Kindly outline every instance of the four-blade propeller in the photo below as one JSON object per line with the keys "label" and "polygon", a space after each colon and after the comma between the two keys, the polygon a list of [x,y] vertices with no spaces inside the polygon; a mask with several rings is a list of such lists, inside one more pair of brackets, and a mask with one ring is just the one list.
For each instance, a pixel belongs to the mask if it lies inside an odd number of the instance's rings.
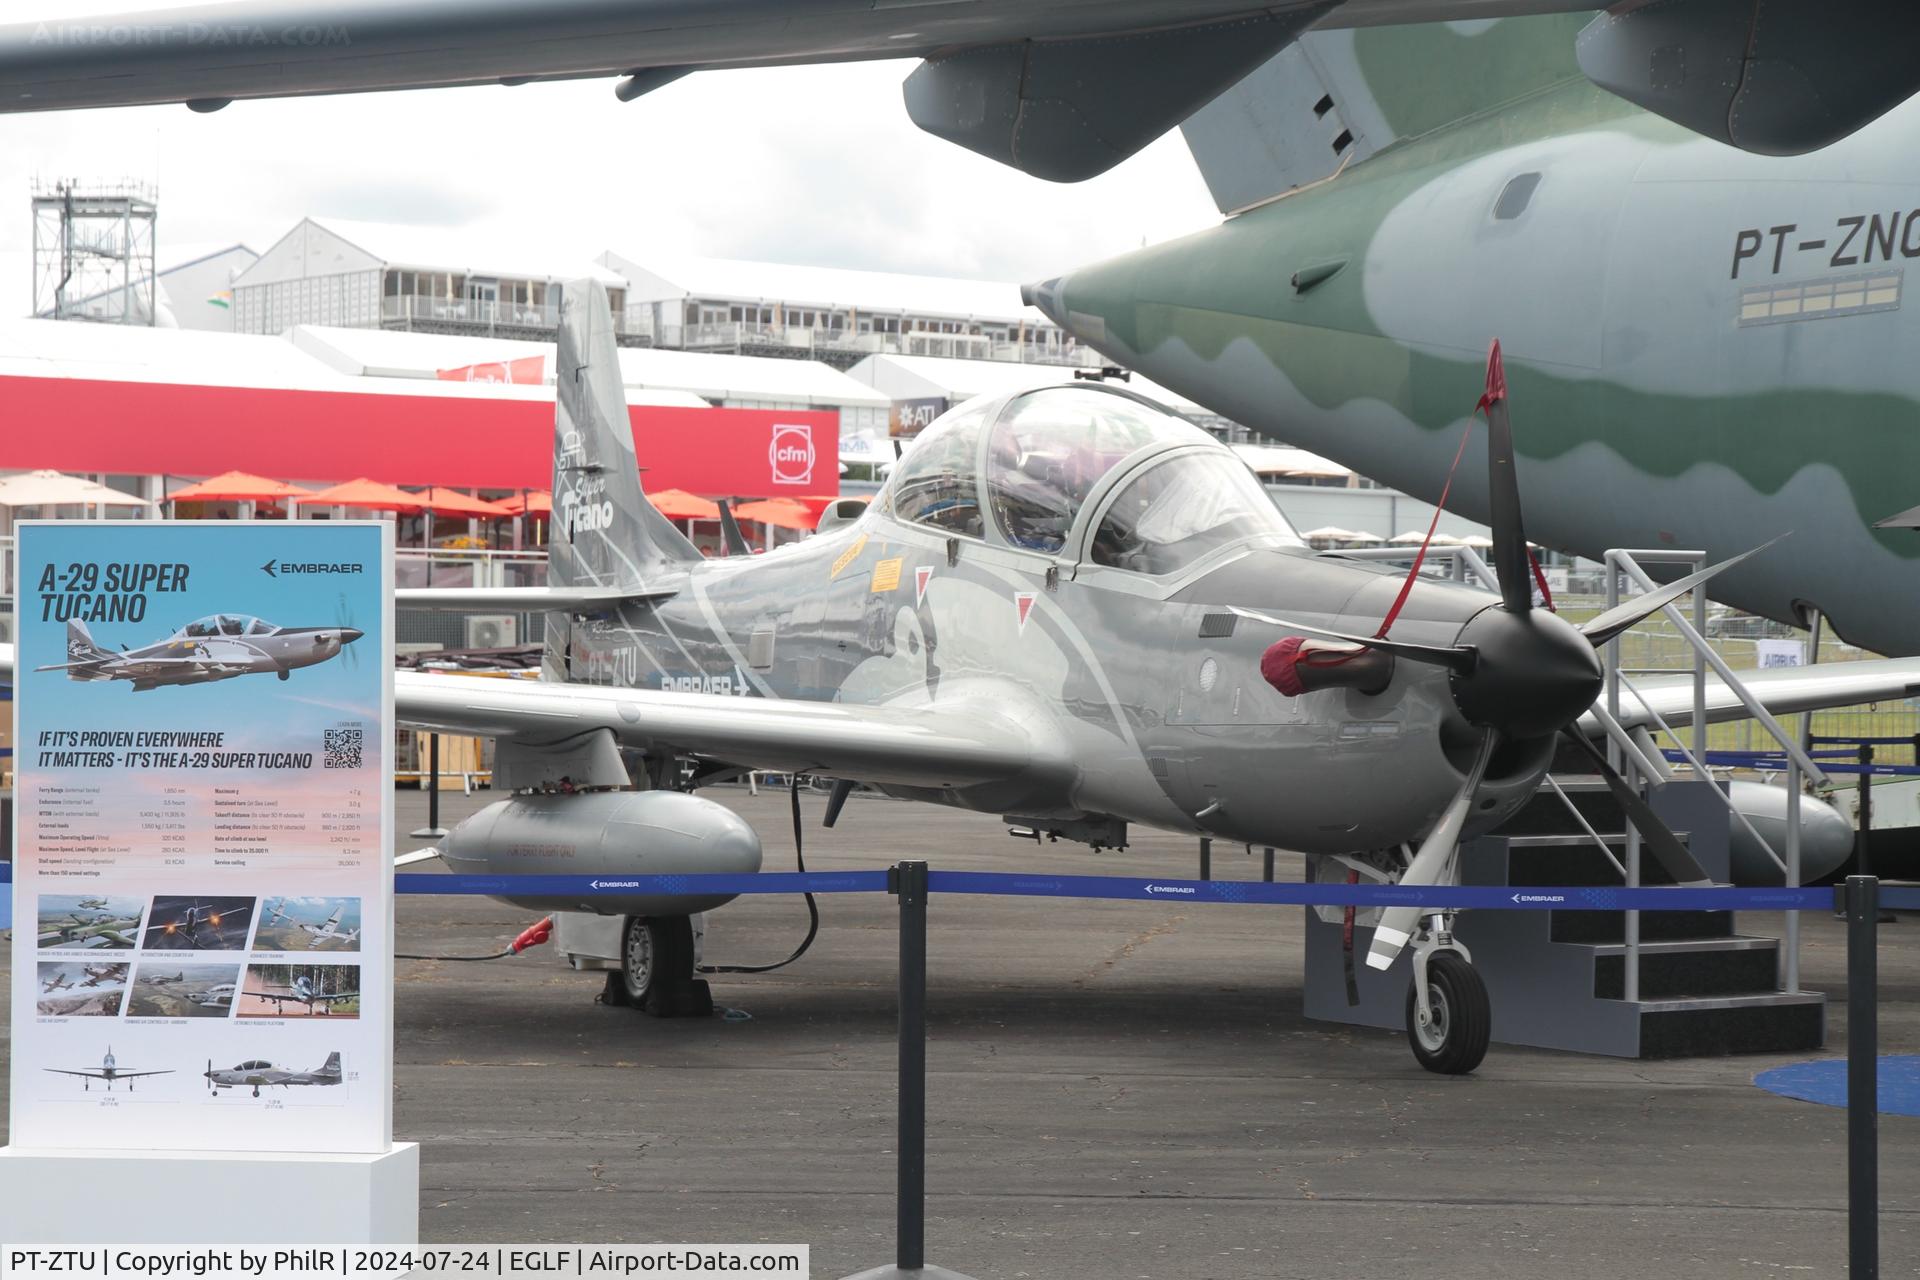
{"label": "four-blade propeller", "polygon": [[[1478,405],[1489,421],[1488,472],[1493,557],[1502,599],[1471,617],[1450,644],[1421,644],[1387,638],[1394,612],[1371,638],[1235,607],[1235,614],[1302,635],[1340,642],[1348,648],[1337,651],[1290,636],[1270,648],[1262,671],[1281,692],[1295,694],[1336,684],[1357,685],[1356,676],[1339,668],[1368,653],[1446,668],[1452,697],[1463,718],[1485,731],[1481,747],[1459,790],[1406,866],[1399,883],[1430,886],[1446,879],[1474,798],[1498,745],[1505,740],[1537,740],[1563,732],[1577,741],[1653,854],[1676,883],[1705,883],[1706,876],[1682,843],[1591,743],[1572,726],[1593,704],[1604,682],[1596,650],[1635,624],[1766,547],[1756,548],[1620,605],[1577,627],[1534,604],[1534,568],[1525,536],[1500,348],[1497,339],[1490,348],[1485,393]],[[1367,958],[1369,966],[1385,970],[1405,947],[1425,910],[1413,906],[1384,910]]]}

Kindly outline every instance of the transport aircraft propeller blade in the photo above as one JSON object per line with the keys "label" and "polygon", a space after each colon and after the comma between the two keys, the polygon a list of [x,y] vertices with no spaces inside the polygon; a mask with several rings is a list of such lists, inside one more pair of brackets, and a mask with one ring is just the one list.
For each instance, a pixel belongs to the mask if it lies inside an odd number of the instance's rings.
{"label": "transport aircraft propeller blade", "polygon": [[1710,884],[1710,879],[1686,846],[1637,791],[1610,764],[1602,751],[1574,726],[1563,732],[1573,742],[1604,781],[1625,816],[1640,833],[1649,851],[1678,885],[1703,886]]}
{"label": "transport aircraft propeller blade", "polygon": [[[1461,786],[1408,865],[1399,882],[1403,886],[1430,886],[1441,882],[1457,853],[1458,843],[1476,793],[1498,743],[1498,734],[1490,730],[1485,736],[1474,763]],[[1372,968],[1383,970],[1389,967],[1407,943],[1424,909],[1417,906],[1395,906],[1384,909],[1370,945],[1366,963]]]}

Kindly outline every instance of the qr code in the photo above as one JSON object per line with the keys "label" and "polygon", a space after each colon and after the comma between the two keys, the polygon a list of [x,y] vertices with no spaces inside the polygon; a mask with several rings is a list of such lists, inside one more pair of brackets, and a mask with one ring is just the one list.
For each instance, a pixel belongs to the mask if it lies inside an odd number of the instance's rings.
{"label": "qr code", "polygon": [[324,729],[324,769],[357,769],[363,766],[363,731],[360,727]]}

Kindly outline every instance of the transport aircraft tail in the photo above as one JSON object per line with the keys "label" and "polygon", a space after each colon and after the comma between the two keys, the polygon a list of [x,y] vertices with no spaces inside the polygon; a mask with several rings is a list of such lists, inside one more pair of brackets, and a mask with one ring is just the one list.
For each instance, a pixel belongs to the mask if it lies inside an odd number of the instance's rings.
{"label": "transport aircraft tail", "polygon": [[[556,366],[557,388],[552,481],[553,510],[549,541],[549,587],[627,587],[639,592],[655,585],[662,576],[702,559],[698,550],[647,501],[642,490],[606,289],[596,280],[576,280],[565,285]],[[551,611],[546,618],[545,670],[549,678],[565,679],[572,617]]]}

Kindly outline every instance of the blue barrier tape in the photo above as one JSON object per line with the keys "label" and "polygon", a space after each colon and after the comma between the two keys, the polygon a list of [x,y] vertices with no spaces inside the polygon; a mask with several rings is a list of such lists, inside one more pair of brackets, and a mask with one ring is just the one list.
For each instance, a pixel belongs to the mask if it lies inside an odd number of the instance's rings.
{"label": "blue barrier tape", "polygon": [[397,894],[591,897],[609,895],[717,895],[886,892],[889,873],[880,870],[851,872],[654,875],[619,877],[610,876],[542,875],[487,876],[401,873],[394,876]]}
{"label": "blue barrier tape", "polygon": [[1816,743],[1841,743],[1883,745],[1901,745],[1912,746],[1919,735],[1893,736],[1839,736],[1813,735],[1809,741]]}
{"label": "blue barrier tape", "polygon": [[[1063,876],[935,870],[929,873],[929,891],[978,895],[1373,907],[1408,906],[1517,910],[1832,910],[1837,900],[1835,888],[1625,887],[1425,886],[1280,883],[1093,876]],[[404,873],[394,875],[397,894],[579,897],[652,895],[677,896],[814,893],[872,893],[888,891],[887,870],[845,872],[657,875],[618,877],[543,875],[489,876]],[[1880,905],[1890,909],[1920,910],[1920,887],[1881,886]],[[0,862],[0,883],[12,881],[11,864]]]}

